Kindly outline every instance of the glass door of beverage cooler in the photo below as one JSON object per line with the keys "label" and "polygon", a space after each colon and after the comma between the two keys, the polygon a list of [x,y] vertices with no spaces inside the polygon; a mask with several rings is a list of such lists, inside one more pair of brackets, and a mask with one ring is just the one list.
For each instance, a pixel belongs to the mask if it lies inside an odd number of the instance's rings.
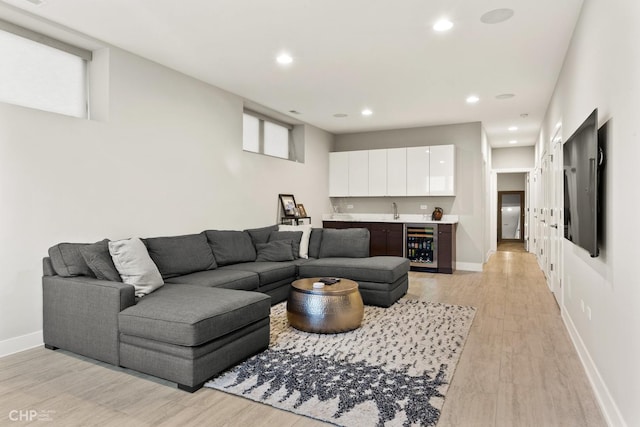
{"label": "glass door of beverage cooler", "polygon": [[410,261],[411,269],[437,269],[437,248],[438,224],[406,224],[406,256]]}

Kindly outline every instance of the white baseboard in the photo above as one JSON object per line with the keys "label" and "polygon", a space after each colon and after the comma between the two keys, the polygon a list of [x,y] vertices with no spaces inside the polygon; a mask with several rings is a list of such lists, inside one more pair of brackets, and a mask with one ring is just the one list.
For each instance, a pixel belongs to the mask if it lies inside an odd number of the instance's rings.
{"label": "white baseboard", "polygon": [[471,271],[478,272],[482,272],[483,270],[483,264],[481,263],[472,263],[460,262],[456,262],[456,270]]}
{"label": "white baseboard", "polygon": [[489,249],[486,254],[485,258],[485,262],[488,262],[489,258],[496,252],[494,249]]}
{"label": "white baseboard", "polygon": [[606,422],[610,427],[628,427],[625,421],[591,357],[580,336],[571,318],[564,307],[561,311],[562,318],[564,322],[584,368]]}
{"label": "white baseboard", "polygon": [[16,353],[36,347],[43,345],[43,332],[41,330],[32,333],[0,341],[0,357],[4,357]]}

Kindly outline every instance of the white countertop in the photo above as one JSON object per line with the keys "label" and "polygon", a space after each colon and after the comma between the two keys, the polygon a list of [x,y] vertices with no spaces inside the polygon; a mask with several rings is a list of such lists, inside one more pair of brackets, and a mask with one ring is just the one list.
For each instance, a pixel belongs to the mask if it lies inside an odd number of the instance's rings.
{"label": "white countertop", "polygon": [[444,215],[440,221],[435,221],[431,219],[431,213],[423,215],[417,214],[400,214],[398,219],[394,219],[392,214],[357,214],[335,213],[333,214],[323,214],[322,219],[326,221],[363,222],[378,222],[401,223],[415,223],[419,224],[426,223],[437,223],[454,224],[458,223],[458,215]]}

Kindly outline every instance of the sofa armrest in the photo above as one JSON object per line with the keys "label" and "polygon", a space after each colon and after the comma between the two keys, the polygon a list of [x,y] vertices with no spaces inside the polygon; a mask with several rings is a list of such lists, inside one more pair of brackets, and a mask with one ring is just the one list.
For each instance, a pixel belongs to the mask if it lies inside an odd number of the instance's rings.
{"label": "sofa armrest", "polygon": [[82,276],[76,277],[44,276],[42,280],[43,290],[43,332],[45,345],[61,348],[115,365],[119,365],[119,344],[118,313],[128,307],[135,304],[134,287],[120,282],[111,282]]}

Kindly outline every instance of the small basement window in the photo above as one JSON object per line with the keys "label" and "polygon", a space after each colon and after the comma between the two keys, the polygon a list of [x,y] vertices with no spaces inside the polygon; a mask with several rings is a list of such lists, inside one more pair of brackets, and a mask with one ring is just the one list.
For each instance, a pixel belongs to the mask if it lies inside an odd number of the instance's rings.
{"label": "small basement window", "polygon": [[294,126],[284,123],[255,112],[245,110],[243,114],[243,150],[289,160],[297,161],[292,133]]}
{"label": "small basement window", "polygon": [[12,104],[82,118],[88,118],[87,69],[87,62],[91,60],[91,52],[62,42],[5,21],[0,20],[0,81],[0,102]]}

